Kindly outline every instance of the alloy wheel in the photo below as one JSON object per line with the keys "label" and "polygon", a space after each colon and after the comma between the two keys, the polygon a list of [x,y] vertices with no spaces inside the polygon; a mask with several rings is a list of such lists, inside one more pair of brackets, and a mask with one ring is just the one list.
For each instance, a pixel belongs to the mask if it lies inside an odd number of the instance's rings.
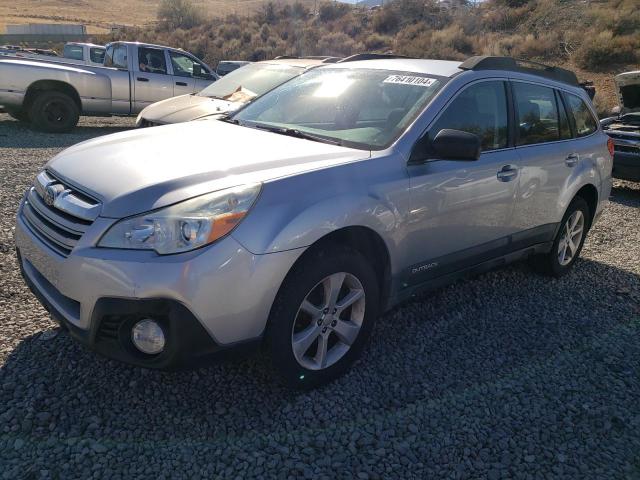
{"label": "alloy wheel", "polygon": [[358,337],[364,319],[365,307],[365,293],[362,284],[354,275],[344,272],[339,272],[326,277],[313,287],[306,296],[299,308],[293,325],[291,339],[294,356],[300,365],[311,370],[321,370],[329,367],[339,361],[350,349]]}
{"label": "alloy wheel", "polygon": [[558,246],[558,261],[561,266],[566,266],[573,260],[577,253],[584,233],[585,218],[581,210],[576,210],[570,215],[565,224],[562,237],[560,239]]}

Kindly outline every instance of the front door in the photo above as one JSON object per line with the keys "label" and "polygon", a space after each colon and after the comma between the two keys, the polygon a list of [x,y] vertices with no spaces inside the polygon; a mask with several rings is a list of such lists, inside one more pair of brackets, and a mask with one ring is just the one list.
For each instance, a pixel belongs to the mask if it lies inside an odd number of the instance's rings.
{"label": "front door", "polygon": [[175,95],[179,95],[199,92],[214,81],[214,77],[203,64],[199,62],[194,58],[188,55],[173,51],[169,51],[169,55],[173,73]]}
{"label": "front door", "polygon": [[515,150],[508,145],[508,115],[506,91],[506,82],[498,80],[476,82],[460,92],[446,107],[419,142],[430,142],[441,129],[450,128],[477,134],[481,138],[482,152],[477,161],[463,161],[431,159],[423,163],[409,166],[412,203],[408,221],[407,262],[410,266],[405,277],[408,285],[415,284],[462,269],[508,252],[509,236],[516,232],[512,220],[512,214],[517,193],[519,172]]}

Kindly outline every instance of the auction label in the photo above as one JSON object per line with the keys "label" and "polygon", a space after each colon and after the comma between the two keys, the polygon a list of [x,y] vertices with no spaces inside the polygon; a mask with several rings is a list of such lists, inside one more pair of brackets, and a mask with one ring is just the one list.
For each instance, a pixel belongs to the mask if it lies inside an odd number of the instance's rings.
{"label": "auction label", "polygon": [[410,85],[414,85],[428,87],[432,85],[436,80],[431,78],[425,77],[416,76],[400,75],[390,75],[382,82],[385,83],[401,84]]}

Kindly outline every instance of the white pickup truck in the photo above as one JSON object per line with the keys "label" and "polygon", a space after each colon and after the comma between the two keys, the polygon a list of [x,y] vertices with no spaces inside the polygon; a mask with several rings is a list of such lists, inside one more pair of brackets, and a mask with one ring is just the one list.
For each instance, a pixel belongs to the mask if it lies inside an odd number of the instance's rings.
{"label": "white pickup truck", "polygon": [[105,54],[105,47],[100,45],[90,43],[78,42],[69,42],[64,45],[62,56],[57,56],[56,52],[48,51],[52,54],[39,54],[37,49],[23,49],[19,47],[14,47],[10,48],[4,47],[0,47],[0,56],[5,56],[25,59],[59,63],[66,63],[80,65],[85,65],[102,66]]}
{"label": "white pickup truck", "polygon": [[200,91],[218,78],[211,68],[189,53],[179,49],[162,46],[132,42],[115,42],[107,45],[103,66],[74,65],[8,57],[0,57],[0,104],[12,116],[22,121],[29,121],[35,129],[56,133],[70,131],[77,123],[80,115],[135,115],[149,104],[171,97]]}

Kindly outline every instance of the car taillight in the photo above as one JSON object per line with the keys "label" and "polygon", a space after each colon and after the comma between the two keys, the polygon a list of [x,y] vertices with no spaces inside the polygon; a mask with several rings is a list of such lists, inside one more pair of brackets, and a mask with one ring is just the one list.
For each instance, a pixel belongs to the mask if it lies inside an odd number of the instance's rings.
{"label": "car taillight", "polygon": [[610,137],[607,142],[607,146],[610,154],[613,158],[614,155],[614,143],[612,139]]}

